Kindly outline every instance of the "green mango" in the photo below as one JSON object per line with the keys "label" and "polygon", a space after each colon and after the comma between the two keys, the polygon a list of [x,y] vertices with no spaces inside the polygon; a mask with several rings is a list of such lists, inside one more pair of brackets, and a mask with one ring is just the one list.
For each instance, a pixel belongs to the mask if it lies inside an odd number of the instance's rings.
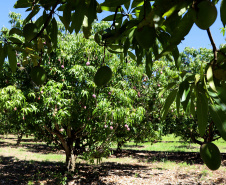
{"label": "green mango", "polygon": [[106,66],[102,66],[104,67],[99,68],[96,73],[94,77],[94,81],[97,86],[99,86],[99,87],[104,85],[108,83],[107,82],[112,78],[112,72],[110,68],[111,67]]}
{"label": "green mango", "polygon": [[201,29],[206,30],[214,23],[217,17],[217,10],[214,4],[209,1],[205,0],[203,1],[201,1],[197,6],[195,10],[194,21],[197,26]]}
{"label": "green mango", "polygon": [[209,169],[214,170],[216,170],[220,167],[221,163],[221,157],[220,152],[218,148],[215,144],[208,142],[210,143],[204,143],[200,148],[200,154],[202,159]]}
{"label": "green mango", "polygon": [[36,85],[42,85],[46,80],[47,76],[45,71],[42,67],[38,66],[37,66],[33,68],[32,69],[30,74],[33,81]]}

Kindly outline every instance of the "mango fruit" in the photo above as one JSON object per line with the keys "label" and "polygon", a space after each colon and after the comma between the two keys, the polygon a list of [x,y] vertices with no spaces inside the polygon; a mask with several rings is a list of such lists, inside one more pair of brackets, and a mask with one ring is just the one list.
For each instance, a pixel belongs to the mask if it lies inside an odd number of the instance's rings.
{"label": "mango fruit", "polygon": [[215,21],[217,17],[217,10],[214,4],[209,1],[205,0],[203,1],[202,1],[198,4],[197,5],[195,9],[194,20],[195,24],[201,29],[205,30],[209,28]]}
{"label": "mango fruit", "polygon": [[220,166],[221,164],[221,157],[220,152],[218,148],[215,144],[209,142],[207,143],[203,143],[205,144],[201,145],[200,150],[200,154],[202,159],[209,169],[213,170],[217,170]]}
{"label": "mango fruit", "polygon": [[36,85],[42,85],[46,80],[47,76],[45,71],[42,67],[38,66],[36,66],[33,68],[32,69],[30,74],[33,81]]}
{"label": "mango fruit", "polygon": [[96,85],[100,87],[101,86],[106,85],[109,80],[111,79],[112,75],[112,71],[110,67],[106,66],[102,66],[102,67],[98,69],[94,77],[94,81]]}

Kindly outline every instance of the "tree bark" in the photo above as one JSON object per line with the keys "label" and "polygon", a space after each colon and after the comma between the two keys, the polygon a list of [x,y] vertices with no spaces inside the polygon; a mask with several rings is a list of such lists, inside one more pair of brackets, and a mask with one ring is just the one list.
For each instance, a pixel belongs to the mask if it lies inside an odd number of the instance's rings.
{"label": "tree bark", "polygon": [[75,171],[75,167],[76,165],[75,164],[76,160],[76,156],[74,155],[73,150],[70,149],[70,151],[67,151],[66,154],[66,163],[68,172],[74,172]]}
{"label": "tree bark", "polygon": [[21,142],[23,134],[24,133],[20,132],[18,134],[16,146],[19,146]]}

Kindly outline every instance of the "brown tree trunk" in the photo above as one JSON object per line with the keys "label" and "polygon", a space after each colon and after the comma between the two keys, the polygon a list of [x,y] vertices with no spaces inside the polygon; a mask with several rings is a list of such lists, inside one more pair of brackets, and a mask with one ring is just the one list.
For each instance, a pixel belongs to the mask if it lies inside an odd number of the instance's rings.
{"label": "brown tree trunk", "polygon": [[22,133],[21,131],[20,133],[18,133],[17,141],[16,146],[19,146],[21,142],[23,134]]}
{"label": "brown tree trunk", "polygon": [[75,161],[76,163],[76,157],[73,152],[73,150],[69,150],[71,151],[67,151],[66,154],[66,163],[68,172],[74,172],[75,170],[75,165],[76,167]]}

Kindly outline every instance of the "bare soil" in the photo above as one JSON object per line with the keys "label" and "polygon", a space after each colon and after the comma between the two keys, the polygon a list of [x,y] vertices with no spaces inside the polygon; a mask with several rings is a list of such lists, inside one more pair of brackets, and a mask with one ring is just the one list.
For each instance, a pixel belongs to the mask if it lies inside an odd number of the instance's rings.
{"label": "bare soil", "polygon": [[[120,154],[116,153],[112,154],[108,159],[104,159],[99,165],[92,165],[85,163],[77,164],[78,173],[72,174],[64,174],[65,169],[64,162],[59,162],[41,161],[37,159],[22,160],[21,154],[15,152],[11,153],[13,150],[18,151],[24,149],[28,152],[43,154],[56,153],[63,153],[63,151],[56,150],[54,147],[43,144],[39,145],[35,144],[31,139],[28,144],[24,144],[19,147],[15,147],[15,138],[11,137],[6,140],[0,140],[0,185],[24,185],[33,182],[36,184],[62,184],[66,181],[68,182],[64,184],[74,185],[72,184],[83,185],[137,185],[162,184],[166,185],[183,184],[226,184],[226,154],[222,153],[222,165],[218,171],[211,171],[205,166],[200,158],[199,153],[191,152],[155,152],[135,150],[123,150]],[[67,176],[67,180],[63,181],[63,176]],[[25,138],[23,141],[29,142]],[[11,151],[7,154],[9,148]]]}

